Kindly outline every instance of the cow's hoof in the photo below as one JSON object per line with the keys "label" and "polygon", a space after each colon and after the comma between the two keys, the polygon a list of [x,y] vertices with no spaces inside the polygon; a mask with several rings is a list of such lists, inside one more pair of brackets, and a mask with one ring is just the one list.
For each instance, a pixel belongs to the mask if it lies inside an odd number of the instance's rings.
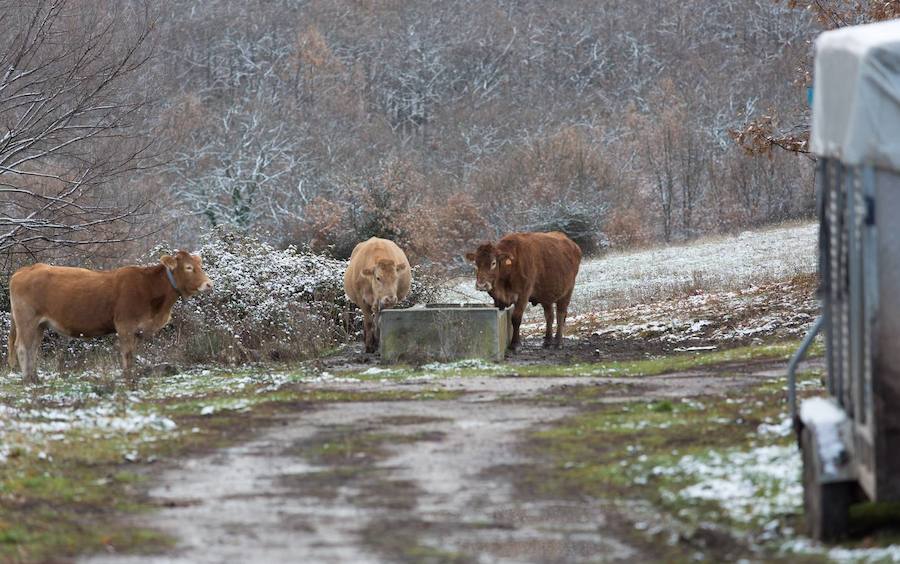
{"label": "cow's hoof", "polygon": [[374,346],[368,346],[365,348],[365,352],[370,354],[375,353],[376,350]]}

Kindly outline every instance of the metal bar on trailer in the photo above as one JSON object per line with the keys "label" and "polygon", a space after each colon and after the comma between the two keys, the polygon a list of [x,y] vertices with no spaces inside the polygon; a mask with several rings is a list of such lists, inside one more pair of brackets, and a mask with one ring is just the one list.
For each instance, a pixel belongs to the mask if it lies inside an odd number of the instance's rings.
{"label": "metal bar on trailer", "polygon": [[830,281],[828,310],[827,343],[829,350],[829,368],[827,378],[828,392],[840,402],[840,383],[843,364],[844,351],[842,345],[842,337],[844,324],[842,290],[844,285],[842,277],[843,219],[842,209],[844,204],[841,187],[843,167],[839,160],[829,159],[829,171],[827,177],[827,188],[829,195],[828,210],[829,236],[829,269]]}
{"label": "metal bar on trailer", "polygon": [[841,311],[840,338],[842,354],[840,376],[837,381],[836,397],[840,406],[852,416],[852,404],[849,389],[852,384],[852,371],[851,326],[852,322],[851,309],[850,280],[851,276],[849,260],[852,246],[853,190],[855,183],[855,169],[842,163],[843,173],[842,204],[841,208],[842,214],[840,260],[841,300],[840,307]]}
{"label": "metal bar on trailer", "polygon": [[834,240],[832,233],[834,226],[831,210],[835,196],[831,189],[831,180],[832,171],[831,159],[823,157],[817,161],[816,179],[819,209],[819,282],[821,286],[820,297],[824,327],[826,366],[826,379],[829,390],[831,389],[830,374],[834,372],[835,361],[833,321],[832,309],[834,301],[832,294],[834,282],[832,278],[832,256]]}
{"label": "metal bar on trailer", "polygon": [[877,226],[875,220],[875,171],[873,165],[865,165],[863,169],[863,191],[865,198],[865,216],[863,232],[864,306],[865,313],[864,322],[864,348],[862,408],[860,412],[861,423],[866,426],[871,436],[874,408],[872,395],[874,359],[877,352],[873,331],[879,307],[877,249],[878,245]]}
{"label": "metal bar on trailer", "polygon": [[799,419],[797,410],[796,393],[796,371],[799,364],[806,355],[814,339],[821,329],[824,321],[824,316],[820,315],[814,322],[801,343],[799,347],[792,356],[789,362],[788,369],[788,395],[789,409],[795,430],[799,431]]}
{"label": "metal bar on trailer", "polygon": [[847,203],[846,211],[847,215],[849,310],[848,329],[849,359],[844,390],[844,407],[849,417],[853,418],[859,410],[863,361],[862,355],[863,341],[863,288],[862,251],[861,246],[864,198],[861,192],[860,176],[855,169],[852,174],[848,174]]}

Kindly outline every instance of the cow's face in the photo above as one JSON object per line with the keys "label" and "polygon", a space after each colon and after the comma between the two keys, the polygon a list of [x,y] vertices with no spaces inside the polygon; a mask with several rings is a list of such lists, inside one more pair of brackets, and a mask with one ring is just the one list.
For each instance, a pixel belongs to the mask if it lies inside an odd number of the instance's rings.
{"label": "cow's face", "polygon": [[509,269],[512,266],[514,258],[508,253],[499,251],[492,243],[485,243],[480,245],[475,252],[466,254],[466,259],[475,264],[476,276],[476,290],[489,292],[496,286],[502,272]]}
{"label": "cow's face", "polygon": [[202,268],[202,261],[200,256],[179,250],[173,256],[165,255],[159,260],[166,268],[170,270],[176,283],[178,291],[189,296],[199,292],[206,292],[212,290],[212,283]]}
{"label": "cow's face", "polygon": [[395,264],[394,261],[387,259],[382,259],[372,268],[367,268],[362,271],[363,276],[370,280],[374,298],[373,306],[377,310],[385,309],[393,307],[398,303],[398,294],[399,276],[406,268],[406,264]]}

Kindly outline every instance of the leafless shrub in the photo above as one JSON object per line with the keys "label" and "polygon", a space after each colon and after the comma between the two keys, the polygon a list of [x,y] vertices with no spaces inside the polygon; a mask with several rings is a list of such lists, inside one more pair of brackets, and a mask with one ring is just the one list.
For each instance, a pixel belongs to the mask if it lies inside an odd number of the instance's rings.
{"label": "leafless shrub", "polygon": [[110,4],[101,0],[33,0],[0,3],[0,20],[7,31],[0,40],[0,117],[3,127],[0,150],[0,255],[45,253],[59,248],[92,247],[135,239],[144,229],[138,222],[146,211],[147,194],[131,195],[125,187],[130,176],[145,167],[149,142],[138,127],[147,104],[147,96],[128,87],[148,61],[154,18],[148,6]]}

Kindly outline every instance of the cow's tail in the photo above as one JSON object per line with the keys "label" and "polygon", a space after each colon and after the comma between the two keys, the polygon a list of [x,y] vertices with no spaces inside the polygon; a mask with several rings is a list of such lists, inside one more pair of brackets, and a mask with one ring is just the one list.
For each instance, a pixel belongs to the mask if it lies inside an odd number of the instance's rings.
{"label": "cow's tail", "polygon": [[8,365],[10,369],[15,370],[17,367],[16,336],[16,323],[14,318],[12,317],[8,339]]}

